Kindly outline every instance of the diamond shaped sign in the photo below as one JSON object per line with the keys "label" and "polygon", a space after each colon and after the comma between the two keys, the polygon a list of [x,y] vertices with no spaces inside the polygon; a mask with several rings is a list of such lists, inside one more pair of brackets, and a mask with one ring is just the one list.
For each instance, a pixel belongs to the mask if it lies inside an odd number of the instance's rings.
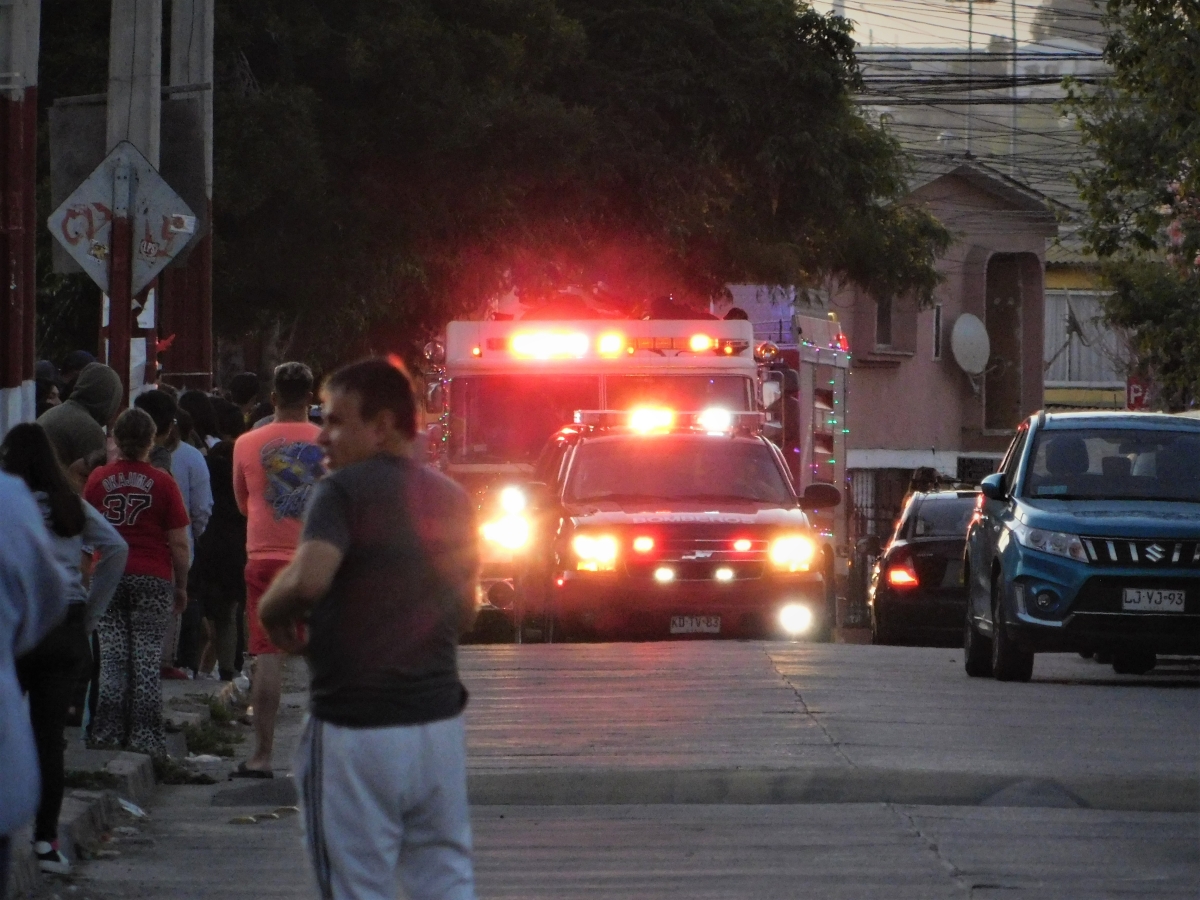
{"label": "diamond shaped sign", "polygon": [[52,234],[104,292],[108,293],[114,197],[114,175],[119,168],[126,167],[130,173],[130,214],[133,246],[132,273],[132,294],[139,293],[186,247],[196,232],[196,215],[130,142],[121,142],[46,221]]}

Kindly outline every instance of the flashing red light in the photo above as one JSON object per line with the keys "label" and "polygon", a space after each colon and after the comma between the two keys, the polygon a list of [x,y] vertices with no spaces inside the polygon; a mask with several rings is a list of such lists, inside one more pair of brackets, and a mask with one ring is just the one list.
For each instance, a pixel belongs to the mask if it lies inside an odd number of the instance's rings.
{"label": "flashing red light", "polygon": [[477,358],[482,356],[482,347],[478,346],[474,346],[471,351],[473,356]]}
{"label": "flashing red light", "polygon": [[635,552],[644,554],[653,550],[655,543],[654,539],[649,536],[643,535],[635,538],[632,545]]}
{"label": "flashing red light", "polygon": [[887,571],[886,576],[889,585],[895,588],[904,589],[918,588],[920,582],[911,560],[905,558],[904,560],[890,565]]}
{"label": "flashing red light", "polygon": [[704,334],[694,334],[689,341],[689,348],[692,352],[699,353],[705,352],[714,349],[716,342],[712,337]]}
{"label": "flashing red light", "polygon": [[847,335],[843,332],[839,332],[836,337],[834,342],[836,349],[847,353],[850,351],[850,347]]}
{"label": "flashing red light", "polygon": [[733,547],[736,552],[747,552],[751,550],[752,542],[748,539],[738,539],[733,542]]}

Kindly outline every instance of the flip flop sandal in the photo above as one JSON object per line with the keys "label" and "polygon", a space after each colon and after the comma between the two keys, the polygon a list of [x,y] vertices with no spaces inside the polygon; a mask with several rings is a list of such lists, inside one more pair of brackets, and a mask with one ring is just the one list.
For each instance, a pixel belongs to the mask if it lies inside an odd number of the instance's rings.
{"label": "flip flop sandal", "polygon": [[233,772],[228,775],[230,780],[237,778],[258,779],[272,779],[274,775],[273,771],[249,769],[244,762],[241,762]]}

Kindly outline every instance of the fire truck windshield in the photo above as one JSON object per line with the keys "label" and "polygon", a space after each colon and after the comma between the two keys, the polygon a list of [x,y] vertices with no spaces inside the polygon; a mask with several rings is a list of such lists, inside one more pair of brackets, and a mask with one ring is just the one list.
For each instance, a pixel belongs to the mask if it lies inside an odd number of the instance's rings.
{"label": "fire truck windshield", "polygon": [[606,377],[605,409],[622,410],[644,405],[653,405],[679,410],[693,411],[716,407],[739,411],[751,410],[752,387],[748,378],[732,375],[611,375]]}
{"label": "fire truck windshield", "polygon": [[[516,463],[533,462],[555,430],[571,422],[575,409],[627,409],[648,404],[693,412],[718,406],[734,411],[752,410],[753,385],[750,379],[741,375],[598,375],[582,376],[533,373],[518,375],[488,375],[455,377],[451,390],[451,418],[449,462],[460,464]],[[601,397],[602,381],[606,397]]]}
{"label": "fire truck windshield", "polygon": [[573,410],[595,408],[599,405],[600,381],[599,376],[560,376],[539,374],[535,375],[496,375],[456,378],[451,389],[451,436],[450,461],[456,463],[529,462],[536,459],[552,433],[572,420]]}
{"label": "fire truck windshield", "polygon": [[643,436],[632,435],[586,442],[577,449],[563,499],[570,503],[647,501],[768,503],[775,506],[793,506],[795,501],[771,450],[762,443],[694,435]]}

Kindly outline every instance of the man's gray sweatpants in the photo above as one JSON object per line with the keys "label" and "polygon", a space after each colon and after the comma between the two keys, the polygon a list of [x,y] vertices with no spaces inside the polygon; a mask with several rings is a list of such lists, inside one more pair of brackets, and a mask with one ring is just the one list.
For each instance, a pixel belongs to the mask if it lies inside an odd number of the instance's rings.
{"label": "man's gray sweatpants", "polygon": [[475,900],[469,814],[466,792],[464,723],[462,716],[421,725],[377,728],[348,728],[309,718],[296,756],[295,775],[304,813],[305,840],[322,900],[396,900],[401,884],[409,900]]}

